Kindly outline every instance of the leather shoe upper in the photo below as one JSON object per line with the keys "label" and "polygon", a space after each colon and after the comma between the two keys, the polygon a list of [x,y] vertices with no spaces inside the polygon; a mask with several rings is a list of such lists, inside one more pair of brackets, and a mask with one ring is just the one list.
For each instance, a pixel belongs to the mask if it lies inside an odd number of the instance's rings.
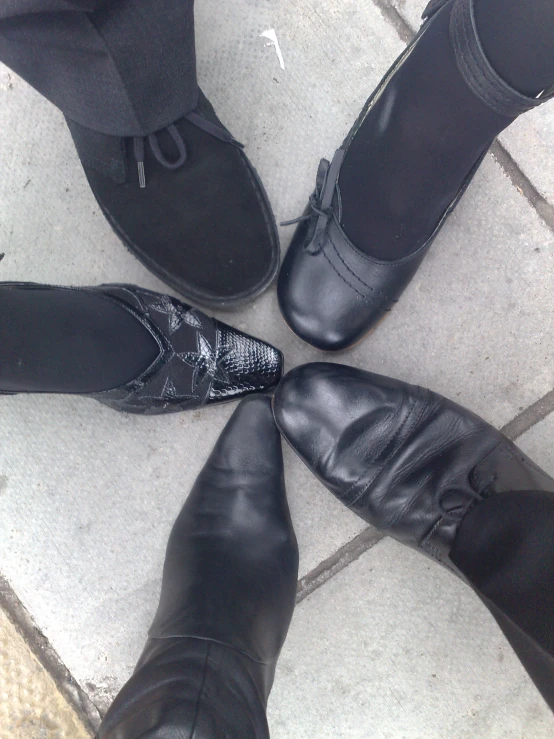
{"label": "leather shoe upper", "polygon": [[508,490],[554,490],[554,482],[502,434],[477,416],[443,397],[428,390],[350,367],[320,363],[297,368],[286,376],[275,394],[274,413],[280,430],[296,452],[333,494],[355,513],[387,534],[449,566],[448,556],[460,522],[467,512],[488,496]]}
{"label": "leather shoe upper", "polygon": [[273,389],[280,380],[282,368],[282,356],[280,351],[260,340],[242,333],[171,297],[128,285],[105,285],[95,289],[103,292],[135,315],[150,332],[160,349],[157,359],[142,375],[124,386],[89,396],[115,410],[144,415],[154,415],[194,409],[204,406],[241,398],[251,393],[263,392]]}
{"label": "leather shoe upper", "polygon": [[280,436],[274,422],[269,399],[253,395],[241,402],[222,434],[192,490],[172,530],[167,549],[159,607],[142,656],[136,670],[111,707],[100,730],[98,739],[170,739],[187,736],[193,739],[211,739],[216,736],[232,739],[269,739],[265,708],[273,681],[277,659],[284,642],[294,610],[298,570],[298,549],[287,503]]}
{"label": "leather shoe upper", "polygon": [[[95,287],[53,287],[32,283],[3,282],[1,287],[23,291],[35,291],[47,288],[62,291],[97,293],[112,301],[126,311],[148,331],[158,348],[157,356],[150,366],[138,376],[122,385],[108,390],[82,394],[118,411],[144,415],[155,415],[195,409],[205,406],[241,398],[253,393],[262,393],[273,389],[280,381],[282,370],[282,353],[274,347],[218,321],[170,296],[161,294],[131,285],[112,284]],[[0,394],[17,394],[12,391]]]}
{"label": "leather shoe upper", "polygon": [[301,219],[283,262],[278,283],[278,296],[281,313],[289,326],[304,341],[324,351],[339,351],[354,345],[377,324],[395,304],[419,267],[431,244],[431,240],[415,253],[394,262],[380,260],[362,252],[350,240],[341,226],[341,200],[338,178],[345,150],[340,148],[331,164],[323,159],[318,173],[316,189],[305,216]]}

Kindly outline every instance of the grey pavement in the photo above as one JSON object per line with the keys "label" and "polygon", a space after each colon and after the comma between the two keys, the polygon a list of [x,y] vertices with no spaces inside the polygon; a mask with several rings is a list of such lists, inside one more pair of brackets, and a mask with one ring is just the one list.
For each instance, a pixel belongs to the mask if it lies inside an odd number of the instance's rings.
{"label": "grey pavement", "polygon": [[[301,597],[270,705],[270,721],[275,739],[476,738],[487,737],[537,739],[553,735],[554,720],[492,621],[473,595],[448,575],[387,540],[380,541],[321,487],[286,449],[287,485],[301,550]],[[84,399],[24,396],[3,399],[0,427],[0,570],[81,691],[101,713],[130,674],[156,606],[165,542],[174,518],[232,408],[226,407],[156,419],[125,417]],[[549,207],[554,206],[552,141],[554,103],[518,122],[486,162],[402,301],[373,336],[336,360],[428,386],[479,412],[496,425],[527,432],[520,442],[554,473],[551,450],[554,373],[551,348],[554,325],[554,234]],[[321,156],[331,157],[375,85],[401,49],[422,8],[419,2],[376,0],[236,0],[232,3],[197,0],[198,48],[201,84],[223,119],[247,148],[268,189],[278,220],[301,215]],[[5,68],[0,68],[0,248],[7,254],[0,266],[0,278],[71,284],[126,281],[161,290],[167,290],[128,254],[105,222],[88,189],[61,114]],[[273,290],[249,308],[219,317],[282,348],[289,367],[323,357],[294,337],[280,319]],[[286,62],[282,71],[274,48],[259,34],[274,27]],[[291,230],[282,230],[284,248]]]}

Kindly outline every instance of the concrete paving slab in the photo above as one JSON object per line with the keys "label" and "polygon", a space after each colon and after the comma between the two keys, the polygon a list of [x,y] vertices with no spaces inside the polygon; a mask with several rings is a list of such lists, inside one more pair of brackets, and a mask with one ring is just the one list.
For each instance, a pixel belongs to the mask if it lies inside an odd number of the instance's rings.
{"label": "concrete paving slab", "polygon": [[[551,143],[554,139],[554,103],[548,103],[535,110],[522,116],[500,135],[499,140],[510,154],[522,171],[538,191],[550,204],[554,206],[554,160]],[[402,17],[415,32],[421,24],[421,15],[426,5],[425,0],[390,0],[390,5],[398,11]]]}
{"label": "concrete paving slab", "polygon": [[62,696],[52,678],[38,661],[22,637],[0,608],[0,736],[4,739],[88,739],[90,736],[71,707]]}
{"label": "concrete paving slab", "polygon": [[440,567],[391,540],[384,540],[303,602],[296,611],[289,637],[280,661],[275,688],[270,699],[270,723],[273,739],[401,739],[546,739],[554,733],[554,718],[493,620],[472,591]]}
{"label": "concrete paving slab", "polygon": [[[0,427],[0,562],[8,579],[69,670],[102,709],[132,670],[155,606],[165,542],[174,517],[232,408],[227,407],[170,418],[148,419],[119,416],[89,400],[18,397],[3,400]],[[500,426],[552,388],[554,376],[549,347],[554,321],[554,246],[551,234],[491,159],[487,163],[403,301],[372,339],[336,359],[431,386],[474,408]],[[279,219],[300,214],[313,184],[319,157],[331,156],[365,100],[402,47],[397,34],[373,4],[349,0],[284,0],[277,4],[245,0],[223,5],[216,0],[205,0],[198,4],[198,42],[201,83],[223,118],[246,145],[267,186]],[[123,249],[103,219],[87,187],[61,115],[4,67],[0,72],[0,154],[4,166],[0,186],[0,250],[8,254],[0,266],[0,278],[71,284],[128,281],[155,289],[165,289]],[[288,488],[302,552],[302,576],[360,532],[363,525],[331,498],[287,451]],[[284,350],[288,367],[323,357],[292,336],[279,317],[273,291],[250,307],[225,317],[231,324],[267,339]],[[260,34],[274,27],[283,53],[286,70],[281,70],[275,50]],[[291,231],[282,231],[285,246]]]}

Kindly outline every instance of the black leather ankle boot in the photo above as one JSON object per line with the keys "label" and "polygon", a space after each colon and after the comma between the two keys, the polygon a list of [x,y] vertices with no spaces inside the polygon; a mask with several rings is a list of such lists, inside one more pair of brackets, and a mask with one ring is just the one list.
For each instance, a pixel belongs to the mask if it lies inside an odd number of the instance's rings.
{"label": "black leather ankle boot", "polygon": [[[285,321],[300,338],[322,350],[343,350],[357,343],[392,309],[417,271],[442,226],[466,190],[495,137],[520,114],[536,107],[554,94],[546,89],[540,97],[528,97],[511,88],[492,68],[481,45],[474,15],[473,0],[433,0],[425,11],[423,28],[394,64],[366,104],[354,126],[332,161],[322,160],[308,207],[298,226],[282,266],[278,286],[279,305]],[[361,173],[371,172],[370,189]]]}
{"label": "black leather ankle boot", "polygon": [[159,608],[134,675],[120,693],[108,713],[98,735],[99,739],[171,739],[184,736],[196,739],[269,739],[265,710],[279,654],[285,640],[294,607],[298,569],[298,550],[286,498],[280,437],[274,423],[268,398],[253,396],[242,401],[221,436],[175,524],[168,544]]}
{"label": "black leather ankle boot", "polygon": [[288,442],[318,478],[348,508],[381,531],[443,565],[471,585],[495,617],[544,697],[554,707],[554,481],[501,433],[473,413],[428,390],[347,366],[321,363],[296,368],[285,377],[274,398],[275,419]]}

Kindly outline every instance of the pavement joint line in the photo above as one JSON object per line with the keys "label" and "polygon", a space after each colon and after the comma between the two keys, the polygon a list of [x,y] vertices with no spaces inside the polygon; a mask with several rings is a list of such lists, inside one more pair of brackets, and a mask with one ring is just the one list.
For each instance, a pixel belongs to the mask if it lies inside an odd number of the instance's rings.
{"label": "pavement joint line", "polygon": [[87,730],[94,734],[99,727],[101,720],[99,712],[84,691],[71,675],[45,636],[40,632],[29,613],[22,604],[6,579],[0,574],[0,607],[8,616],[42,666],[52,678],[61,694],[65,698],[75,711]]}
{"label": "pavement joint line", "polygon": [[296,600],[297,605],[318,589],[385,538],[385,535],[379,532],[374,528],[369,526],[353,539],[339,549],[330,557],[325,560],[299,581]]}
{"label": "pavement joint line", "polygon": [[536,425],[548,417],[554,410],[554,389],[525,409],[501,429],[501,432],[513,441],[516,440]]}
{"label": "pavement joint line", "polygon": [[491,146],[490,153],[516,188],[531,205],[535,209],[539,216],[550,229],[554,232],[554,208],[540,193],[534,185],[522,171],[517,163],[501,142],[497,139]]}
{"label": "pavement joint line", "polygon": [[[490,148],[489,153],[498,164],[515,187],[529,203],[550,230],[554,231],[554,207],[544,198],[501,142],[497,138]],[[389,0],[372,0],[374,4],[380,11],[386,20],[393,26],[401,40],[405,43],[409,43],[415,36],[415,32],[397,9],[390,4]]]}

